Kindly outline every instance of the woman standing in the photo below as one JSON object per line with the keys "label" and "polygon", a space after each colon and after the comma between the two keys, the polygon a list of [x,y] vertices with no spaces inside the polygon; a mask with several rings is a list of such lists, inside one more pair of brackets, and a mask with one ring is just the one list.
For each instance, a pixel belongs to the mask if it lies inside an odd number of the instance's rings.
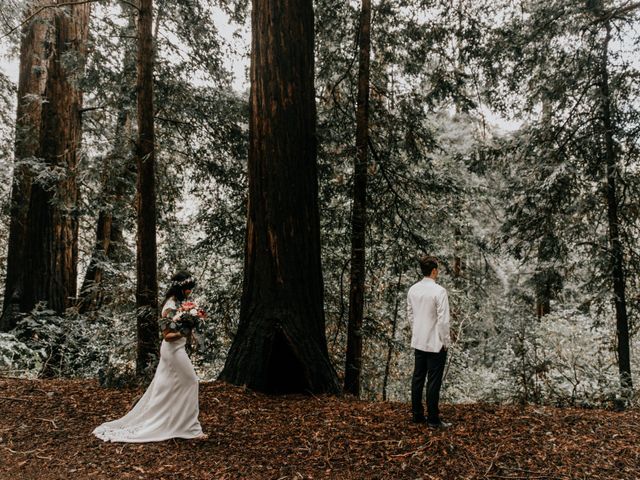
{"label": "woman standing", "polygon": [[104,441],[138,443],[160,441],[176,438],[207,440],[208,436],[203,433],[198,418],[199,413],[198,394],[198,379],[192,364],[185,350],[185,345],[194,325],[181,322],[179,316],[181,305],[188,297],[197,283],[189,272],[182,271],[173,276],[162,307],[162,319],[161,324],[163,336],[160,352],[160,359],[154,378],[144,394],[130,412],[120,419],[102,424],[93,430],[93,434]]}

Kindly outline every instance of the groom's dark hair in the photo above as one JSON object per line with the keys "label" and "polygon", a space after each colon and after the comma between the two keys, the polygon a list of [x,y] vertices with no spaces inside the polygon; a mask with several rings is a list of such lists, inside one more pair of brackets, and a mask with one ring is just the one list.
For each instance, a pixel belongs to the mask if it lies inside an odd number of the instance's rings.
{"label": "groom's dark hair", "polygon": [[420,257],[419,262],[420,267],[423,275],[426,276],[430,276],[433,270],[438,268],[438,262],[437,257],[424,255]]}

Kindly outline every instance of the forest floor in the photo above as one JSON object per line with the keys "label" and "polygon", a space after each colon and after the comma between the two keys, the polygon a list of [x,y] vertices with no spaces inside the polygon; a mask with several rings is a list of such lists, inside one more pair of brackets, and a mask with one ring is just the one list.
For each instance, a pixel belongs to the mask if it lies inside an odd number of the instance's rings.
{"label": "forest floor", "polygon": [[618,412],[567,408],[503,406],[483,404],[442,406],[443,416],[454,425],[447,430],[433,430],[411,423],[407,404],[388,402],[365,402],[346,397],[267,396],[217,382],[200,384],[200,420],[210,439],[204,442],[177,440],[148,444],[107,444],[90,435],[96,425],[123,415],[143,391],[139,389],[121,390],[101,388],[95,381],[67,380],[21,380],[0,378],[0,479],[192,479],[484,479],[640,479],[640,410]]}

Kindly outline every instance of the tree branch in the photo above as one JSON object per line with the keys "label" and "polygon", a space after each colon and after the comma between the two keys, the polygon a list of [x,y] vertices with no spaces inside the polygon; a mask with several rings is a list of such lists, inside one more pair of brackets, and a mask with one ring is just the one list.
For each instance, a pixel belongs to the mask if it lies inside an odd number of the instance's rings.
{"label": "tree branch", "polygon": [[601,12],[601,16],[600,14],[593,23],[605,22],[615,18],[620,18],[624,15],[640,8],[640,1],[630,3],[628,2],[624,5],[605,12]]}
{"label": "tree branch", "polygon": [[[6,33],[0,37],[0,40],[5,38],[9,36],[21,27],[30,21],[41,13],[45,10],[52,8],[58,8],[68,6],[83,5],[81,4],[94,3],[100,0],[78,0],[76,1],[65,2],[59,3],[46,5],[42,6],[29,15],[19,24],[12,28]],[[123,3],[126,4],[139,11],[139,6],[127,0],[119,0]]]}
{"label": "tree branch", "polygon": [[91,111],[100,110],[106,108],[106,106],[105,105],[102,105],[98,106],[81,108],[79,111],[80,114]]}

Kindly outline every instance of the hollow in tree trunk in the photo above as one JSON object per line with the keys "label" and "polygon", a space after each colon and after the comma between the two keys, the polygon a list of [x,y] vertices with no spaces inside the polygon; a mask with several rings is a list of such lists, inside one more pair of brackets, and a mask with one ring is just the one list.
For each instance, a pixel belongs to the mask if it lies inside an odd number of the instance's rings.
{"label": "hollow in tree trunk", "polygon": [[249,160],[248,167],[249,191],[243,290],[238,330],[226,360],[220,379],[257,390],[276,393],[295,392],[336,392],[338,388],[336,376],[327,353],[323,305],[323,285],[320,256],[320,236],[316,152],[313,38],[314,20],[311,0],[253,0],[252,33]]}

